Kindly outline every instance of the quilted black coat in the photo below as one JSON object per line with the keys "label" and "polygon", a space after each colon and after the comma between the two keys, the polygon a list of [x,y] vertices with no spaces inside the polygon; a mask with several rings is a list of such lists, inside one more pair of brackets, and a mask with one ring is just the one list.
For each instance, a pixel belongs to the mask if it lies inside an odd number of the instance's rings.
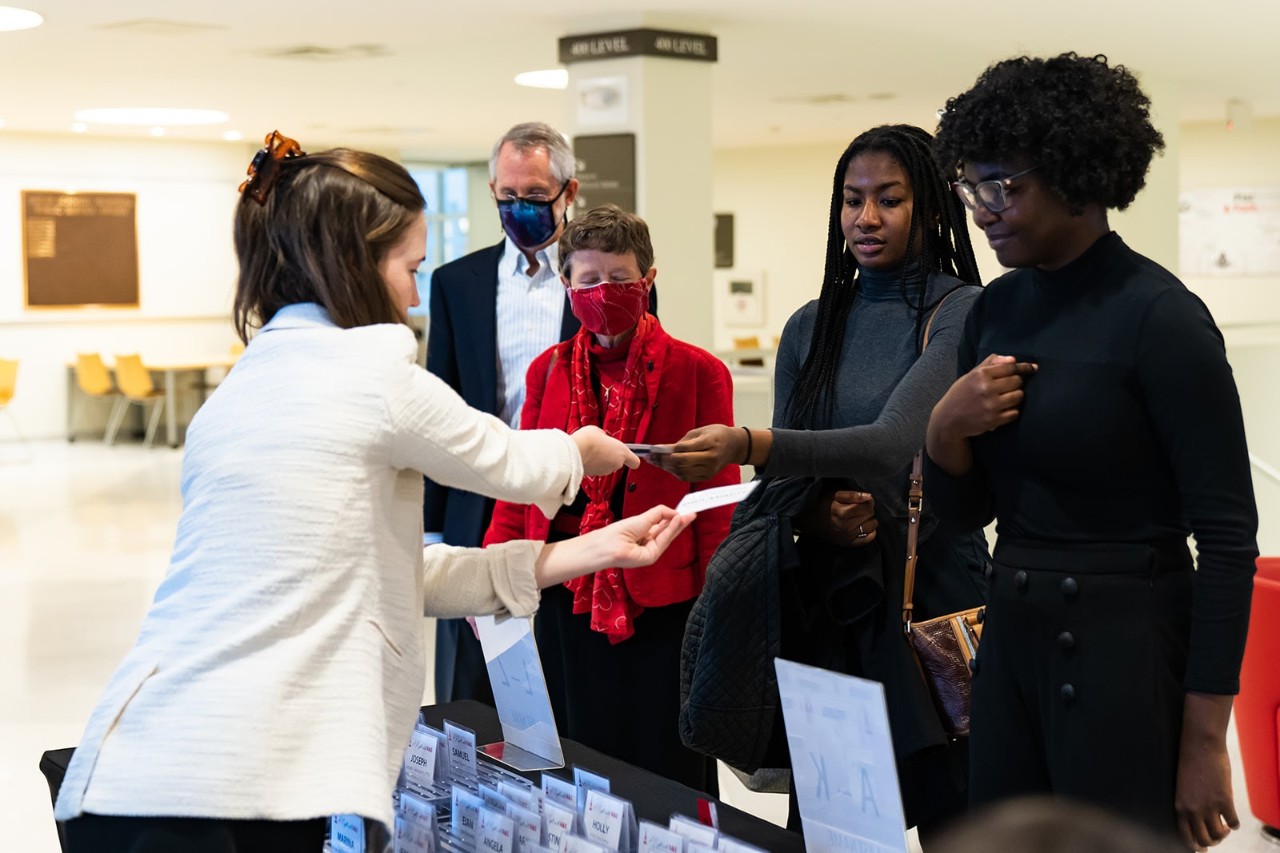
{"label": "quilted black coat", "polygon": [[729,532],[709,562],[705,585],[690,613],[682,646],[679,731],[685,745],[750,774],[763,766],[778,715],[779,699],[774,661],[782,649],[780,573],[799,564],[791,521],[812,499],[821,482],[808,478],[768,478],[736,508]]}

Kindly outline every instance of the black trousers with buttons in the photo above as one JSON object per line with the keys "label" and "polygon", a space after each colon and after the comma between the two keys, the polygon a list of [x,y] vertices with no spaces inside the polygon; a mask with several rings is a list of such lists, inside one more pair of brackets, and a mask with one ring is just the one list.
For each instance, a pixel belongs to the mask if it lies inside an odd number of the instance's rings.
{"label": "black trousers with buttons", "polygon": [[983,634],[976,665],[971,707],[970,802],[977,805],[1026,794],[1049,793],[1099,804],[1166,834],[1175,829],[1174,796],[1184,696],[1182,684],[1189,641],[1193,571],[1186,543],[1051,546],[1002,541],[998,543]]}

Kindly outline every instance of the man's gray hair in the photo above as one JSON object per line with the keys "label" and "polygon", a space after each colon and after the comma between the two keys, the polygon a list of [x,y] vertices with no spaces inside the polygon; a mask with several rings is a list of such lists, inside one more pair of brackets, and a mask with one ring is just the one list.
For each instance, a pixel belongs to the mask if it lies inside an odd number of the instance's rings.
{"label": "man's gray hair", "polygon": [[547,124],[540,122],[529,122],[515,125],[502,136],[494,145],[489,163],[490,181],[496,180],[496,166],[499,153],[504,144],[509,143],[522,152],[541,147],[548,150],[552,177],[558,185],[574,177],[576,169],[576,160],[568,141],[562,134]]}

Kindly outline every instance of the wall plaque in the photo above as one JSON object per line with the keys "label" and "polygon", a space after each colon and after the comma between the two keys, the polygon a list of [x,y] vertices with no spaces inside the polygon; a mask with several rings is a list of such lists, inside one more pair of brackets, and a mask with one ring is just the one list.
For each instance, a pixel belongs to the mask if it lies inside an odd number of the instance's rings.
{"label": "wall plaque", "polygon": [[31,308],[58,308],[91,306],[138,307],[139,291],[136,227],[136,195],[127,193],[70,193],[54,191],[22,191],[22,198],[25,287],[25,306]]}

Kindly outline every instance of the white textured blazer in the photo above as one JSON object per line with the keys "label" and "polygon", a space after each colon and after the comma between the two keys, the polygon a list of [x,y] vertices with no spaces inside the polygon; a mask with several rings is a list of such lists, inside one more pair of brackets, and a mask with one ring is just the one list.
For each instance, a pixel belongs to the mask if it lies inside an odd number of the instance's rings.
{"label": "white textured blazer", "polygon": [[438,546],[422,549],[422,474],[446,485],[512,501],[537,502],[549,516],[575,496],[582,473],[580,456],[570,437],[557,431],[514,432],[496,418],[471,409],[443,382],[414,363],[417,348],[410,329],[395,324],[339,330],[320,307],[310,304],[285,307],[267,324],[190,424],[182,474],[183,509],[171,562],[133,647],[115,673],[89,721],[61,788],[54,815],[62,821],[82,814],[294,820],[352,812],[391,825],[393,788],[424,688],[423,613],[447,615],[502,611],[528,614],[538,606],[532,568],[540,544],[521,542],[480,552]]}

